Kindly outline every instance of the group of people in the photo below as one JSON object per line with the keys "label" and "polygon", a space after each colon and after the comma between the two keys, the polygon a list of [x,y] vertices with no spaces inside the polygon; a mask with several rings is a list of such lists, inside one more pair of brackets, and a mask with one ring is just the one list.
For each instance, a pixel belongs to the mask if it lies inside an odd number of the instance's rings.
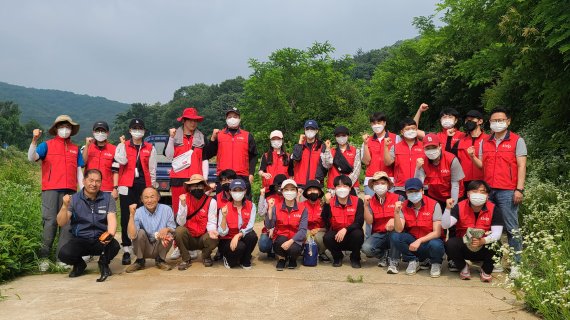
{"label": "group of people", "polygon": [[[214,130],[208,139],[197,127],[203,119],[194,108],[186,108],[178,119],[180,127],[170,129],[164,155],[172,161],[170,176],[172,206],[159,203],[161,194],[156,190],[156,151],[152,144],[144,141],[145,125],[141,119],[132,119],[129,125],[130,138],[121,137],[117,147],[108,142],[109,126],[101,121],[93,124],[93,137],[88,137],[82,150],[69,139],[79,131],[79,125],[66,115],[58,116],[48,132],[54,137],[37,145],[41,130],[35,129],[27,158],[42,163],[42,197],[43,241],[40,253],[40,271],[46,271],[57,229],[61,228],[56,255],[60,264],[72,266],[70,277],[80,276],[87,267],[84,257],[99,256],[100,282],[111,275],[109,264],[122,248],[122,260],[128,274],[143,269],[147,259],[154,259],[158,269],[171,270],[166,254],[174,247],[171,258],[178,260],[177,270],[187,270],[192,264],[192,253],[199,249],[204,267],[210,267],[219,259],[226,268],[251,268],[252,253],[256,246],[270,258],[275,258],[277,271],[297,268],[299,257],[311,249],[306,243],[315,243],[319,261],[341,267],[345,253],[349,253],[352,268],[361,268],[361,253],[373,259],[390,274],[398,274],[400,262],[407,262],[406,274],[410,275],[427,268],[432,277],[439,277],[445,255],[449,271],[458,271],[461,279],[471,279],[469,261],[482,261],[480,280],[488,283],[501,264],[493,263],[499,254],[489,244],[499,241],[505,228],[509,244],[518,253],[511,265],[511,276],[516,277],[522,243],[518,234],[518,206],[523,200],[526,169],[526,147],[523,139],[509,130],[511,115],[502,108],[494,108],[489,115],[490,135],[483,131],[484,118],[481,112],[472,109],[461,119],[456,109],[443,109],[440,114],[441,132],[428,133],[417,128],[421,114],[429,110],[428,104],[421,104],[414,118],[402,119],[398,134],[386,131],[387,117],[378,111],[370,116],[371,135],[364,134],[362,147],[350,144],[351,131],[342,125],[334,129],[335,144],[320,138],[318,121],[306,120],[302,134],[290,154],[285,150],[283,133],[278,130],[270,132],[267,151],[262,154],[259,168],[257,147],[253,135],[240,126],[241,115],[237,107],[226,111],[226,127]],[[263,181],[257,206],[252,202],[251,189],[256,171]],[[207,181],[209,159],[216,157],[217,181]],[[121,244],[114,238],[117,228],[116,199],[120,201]],[[253,228],[257,215],[263,218],[263,228],[259,236]],[[364,195],[360,194],[360,171],[364,164]]]}

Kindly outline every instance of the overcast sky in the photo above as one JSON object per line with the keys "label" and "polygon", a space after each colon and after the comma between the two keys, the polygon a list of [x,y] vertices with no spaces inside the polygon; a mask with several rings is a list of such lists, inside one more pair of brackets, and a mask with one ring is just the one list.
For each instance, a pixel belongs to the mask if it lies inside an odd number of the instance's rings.
{"label": "overcast sky", "polygon": [[348,0],[344,1],[276,0],[154,0],[97,0],[58,0],[12,1],[0,0],[0,81],[29,87],[62,90],[103,97],[123,102],[168,102],[177,88],[196,83],[217,83],[240,75],[246,77],[251,73],[247,63],[249,58],[265,59],[272,52],[283,47],[306,48],[316,41],[329,41],[336,49],[335,56],[354,53],[360,48],[368,50],[390,45],[399,40],[415,37],[418,33],[411,24],[413,17],[434,14],[436,0]]}

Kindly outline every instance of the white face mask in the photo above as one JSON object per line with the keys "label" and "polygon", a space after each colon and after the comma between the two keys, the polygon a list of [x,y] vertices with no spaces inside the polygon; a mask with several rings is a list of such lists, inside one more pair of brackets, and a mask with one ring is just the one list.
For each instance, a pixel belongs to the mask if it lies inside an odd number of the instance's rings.
{"label": "white face mask", "polygon": [[380,196],[385,195],[388,189],[388,186],[383,184],[377,184],[379,185],[374,185],[373,189],[376,194]]}
{"label": "white face mask", "polygon": [[282,193],[284,198],[287,200],[293,200],[295,199],[297,195],[297,191],[283,191]]}
{"label": "white face mask", "polygon": [[341,145],[345,145],[347,143],[348,139],[348,137],[346,136],[342,136],[340,137],[336,137],[336,140],[337,144]]}
{"label": "white face mask", "polygon": [[421,201],[422,197],[422,192],[414,192],[412,193],[408,193],[407,196],[408,200],[413,203],[415,204]]}
{"label": "white face mask", "polygon": [[271,144],[272,148],[278,149],[281,148],[283,141],[281,140],[271,140]]}
{"label": "white face mask", "polygon": [[130,132],[132,137],[135,139],[141,139],[144,135],[145,134],[145,130],[137,129],[132,129]]}
{"label": "white face mask", "polygon": [[417,130],[408,130],[406,131],[405,131],[403,135],[404,135],[405,138],[410,139],[415,139],[417,136]]}
{"label": "white face mask", "polygon": [[427,158],[431,160],[435,160],[436,159],[440,156],[441,152],[439,148],[436,149],[424,150],[424,152]]}
{"label": "white face mask", "polygon": [[102,142],[108,139],[108,134],[104,132],[94,132],[93,135],[96,141],[97,140],[98,142]]}
{"label": "white face mask", "polygon": [[496,133],[498,133],[502,132],[507,129],[508,126],[506,122],[491,122],[490,125],[491,130]]}
{"label": "white face mask", "polygon": [[57,133],[60,138],[65,139],[69,138],[71,133],[71,129],[63,127],[58,129],[57,128]]}
{"label": "white face mask", "polygon": [[384,128],[384,125],[378,124],[374,124],[376,125],[372,125],[371,127],[374,133],[378,134],[382,132],[383,132]]}
{"label": "white face mask", "polygon": [[442,127],[446,129],[450,129],[454,127],[455,123],[452,119],[446,118],[444,119],[442,119],[441,122]]}
{"label": "white face mask", "polygon": [[472,205],[477,206],[481,206],[486,203],[487,199],[487,195],[479,193],[473,193],[469,194],[469,199]]}
{"label": "white face mask", "polygon": [[350,191],[350,189],[345,187],[339,187],[341,188],[336,188],[335,193],[336,196],[340,198],[345,198],[349,195]]}
{"label": "white face mask", "polygon": [[317,131],[315,130],[305,130],[305,135],[308,139],[312,139],[316,137]]}
{"label": "white face mask", "polygon": [[240,118],[235,118],[231,117],[233,118],[228,118],[226,119],[226,123],[229,128],[237,128],[239,126],[240,122]]}
{"label": "white face mask", "polygon": [[237,201],[241,201],[244,197],[246,192],[244,191],[231,191],[230,193],[233,200]]}

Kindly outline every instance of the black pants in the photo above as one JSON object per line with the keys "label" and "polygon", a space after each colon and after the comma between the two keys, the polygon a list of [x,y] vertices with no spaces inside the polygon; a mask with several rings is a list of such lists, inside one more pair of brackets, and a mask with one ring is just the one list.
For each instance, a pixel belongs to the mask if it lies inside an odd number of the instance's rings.
{"label": "black pants", "polygon": [[338,243],[335,239],[336,231],[332,230],[328,230],[325,234],[323,238],[324,243],[326,248],[330,251],[334,259],[342,259],[343,255],[342,251],[347,250],[351,251],[350,259],[360,261],[360,250],[364,241],[364,234],[362,229],[356,229],[350,232],[347,232],[342,242]]}
{"label": "black pants", "polygon": [[464,243],[462,238],[455,237],[449,239],[446,244],[448,260],[453,260],[457,266],[460,270],[464,268],[466,264],[465,260],[478,261],[483,261],[482,269],[486,274],[491,274],[493,267],[494,262],[493,257],[495,256],[496,252],[489,249],[484,245],[479,251],[475,252],[470,251]]}
{"label": "black pants", "polygon": [[116,256],[120,249],[120,245],[116,239],[113,239],[108,245],[104,245],[96,239],[86,239],[73,237],[59,250],[59,260],[69,265],[75,265],[83,261],[82,257],[91,255],[96,256],[100,256],[100,260],[102,263],[109,264],[114,257]]}
{"label": "black pants", "polygon": [[234,267],[251,261],[252,253],[258,241],[258,236],[253,230],[239,240],[236,248],[233,252],[230,247],[231,239],[221,239],[218,246],[218,249],[226,259],[230,267]]}
{"label": "black pants", "polygon": [[290,246],[288,250],[284,250],[281,246],[283,243],[289,240],[287,237],[283,236],[277,236],[273,243],[273,249],[276,255],[280,256],[281,257],[289,257],[292,259],[296,260],[301,253],[302,249],[301,245],[300,245],[295,242]]}
{"label": "black pants", "polygon": [[136,203],[137,204],[137,208],[142,206],[141,196],[143,191],[146,187],[146,185],[134,183],[133,186],[128,189],[128,194],[119,196],[120,201],[121,219],[121,234],[122,246],[131,246],[132,244],[127,232],[128,223],[130,215],[129,206]]}

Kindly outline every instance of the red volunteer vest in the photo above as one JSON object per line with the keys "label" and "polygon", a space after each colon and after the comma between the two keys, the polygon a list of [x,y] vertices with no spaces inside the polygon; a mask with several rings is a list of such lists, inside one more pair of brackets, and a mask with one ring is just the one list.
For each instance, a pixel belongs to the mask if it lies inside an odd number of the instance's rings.
{"label": "red volunteer vest", "polygon": [[373,196],[369,202],[372,212],[373,216],[372,233],[386,233],[386,224],[390,219],[394,218],[395,204],[399,199],[399,195],[391,192],[387,192],[386,197],[383,204],[381,204],[377,196]]}
{"label": "red volunteer vest", "polygon": [[[346,150],[342,153],[346,159],[350,166],[354,167],[354,164],[356,156],[356,148],[349,145]],[[327,186],[330,190],[334,188],[334,179],[341,174],[336,167],[332,165],[328,173]],[[331,149],[331,154],[334,159],[337,149]],[[358,179],[352,187],[359,187]],[[351,172],[342,173],[348,176]]]}
{"label": "red volunteer vest", "polygon": [[238,176],[249,176],[249,152],[248,154],[249,145],[248,138],[250,133],[240,128],[235,135],[232,135],[227,128],[226,128],[218,132],[217,172],[218,176],[222,170],[231,169],[235,171]]}
{"label": "red volunteer vest", "polygon": [[[272,164],[267,166],[265,172],[271,174],[271,179],[266,179],[262,177],[262,184],[266,192],[270,191],[269,190],[269,186],[273,184],[274,177],[279,174],[284,174],[288,177],[288,166],[283,165],[283,160],[282,155],[279,155],[274,149],[272,152]],[[264,156],[267,161],[268,153],[265,153]],[[288,154],[285,155],[289,158]]]}
{"label": "red volunteer vest", "polygon": [[427,158],[425,156],[423,148],[423,142],[416,140],[411,150],[405,140],[403,140],[394,146],[395,155],[394,170],[395,186],[403,187],[406,180],[414,177],[416,165],[417,158],[424,158],[425,162],[427,162]]}
{"label": "red volunteer vest", "polygon": [[417,239],[418,239],[428,234],[433,231],[433,213],[437,202],[429,197],[423,196],[423,201],[424,205],[419,209],[417,217],[416,216],[414,208],[408,207],[409,200],[405,201],[402,206],[405,222],[405,230]]}
{"label": "red volunteer vest", "polygon": [[358,196],[349,195],[349,197],[351,204],[345,206],[337,205],[337,197],[335,196],[331,198],[331,229],[335,231],[345,228],[354,223],[355,218],[357,210],[358,202]]}
{"label": "red volunteer vest", "polygon": [[198,208],[204,201],[204,197],[206,197],[206,200],[204,204],[196,214],[189,220],[187,220],[185,226],[188,230],[191,236],[195,238],[200,237],[206,233],[206,229],[208,221],[208,213],[210,205],[212,198],[208,196],[204,196],[200,199],[195,199],[191,194],[187,193],[186,194],[187,215],[194,213]]}
{"label": "red volunteer vest", "polygon": [[487,210],[481,210],[476,221],[474,212],[469,203],[468,199],[462,201],[458,203],[459,214],[459,218],[456,224],[456,237],[463,237],[465,234],[468,228],[478,228],[487,231],[491,231],[491,226],[493,215],[495,205],[489,201],[487,201],[483,208]]}
{"label": "red volunteer vest", "polygon": [[307,200],[303,202],[308,212],[308,230],[312,230],[318,228],[324,228],[325,226],[321,216],[322,210],[322,208],[320,200],[318,200],[313,203],[312,203],[308,200]]}
{"label": "red volunteer vest", "polygon": [[[443,149],[445,150],[447,142],[448,135],[447,134],[447,129],[442,128],[442,131],[438,132],[437,135],[439,139]],[[460,131],[456,130],[451,140],[451,146],[455,145],[455,143],[465,137],[465,133]]]}
{"label": "red volunteer vest", "polygon": [[95,143],[91,143],[89,146],[87,151],[88,153],[85,170],[86,171],[90,169],[98,169],[102,174],[102,178],[101,191],[109,192],[113,191],[114,182],[113,179],[112,165],[113,163],[116,148],[117,147],[107,142],[101,150]]}
{"label": "red volunteer vest", "polygon": [[[132,187],[135,177],[135,171],[137,159],[137,152],[139,149],[139,147],[131,144],[130,140],[124,143],[128,161],[126,165],[121,165],[119,168],[119,185],[121,186]],[[143,169],[143,175],[144,173],[146,187],[150,187],[152,183],[151,181],[149,167],[149,161],[151,153],[153,147],[152,144],[143,142],[143,145],[140,149],[139,160]]]}
{"label": "red volunteer vest", "polygon": [[[189,167],[176,173],[174,170],[170,170],[170,178],[190,178],[194,174],[199,174],[205,176],[202,169],[202,165],[203,157],[202,158],[203,148],[194,148],[191,158],[191,163]],[[192,149],[193,139],[193,135],[189,138],[184,135],[183,144],[174,147],[174,158]]]}
{"label": "red volunteer vest", "polygon": [[42,161],[42,191],[48,190],[69,189],[75,191],[77,190],[77,171],[78,165],[77,160],[79,149],[76,145],[72,143],[70,139],[63,139],[58,136],[46,141],[47,147],[47,153],[45,157]]}
{"label": "red volunteer vest", "polygon": [[217,208],[219,210],[223,208],[226,204],[230,203],[232,202],[228,199],[224,197],[223,192],[224,191],[220,191],[220,192],[216,194]]}
{"label": "red volunteer vest", "polygon": [[516,146],[519,138],[519,136],[509,131],[505,137],[505,138],[497,147],[494,138],[494,133],[490,138],[483,140],[483,165],[484,179],[493,189],[503,189],[512,190],[516,189],[518,178],[518,171],[516,157]]}
{"label": "red volunteer vest", "polygon": [[317,141],[316,139],[310,150],[305,143],[303,147],[302,157],[300,161],[294,163],[294,178],[295,182],[299,185],[305,185],[308,180],[314,180],[316,175],[317,167],[320,160],[321,148],[316,149]]}
{"label": "red volunteer vest", "polygon": [[394,175],[393,165],[389,166],[385,166],[384,161],[384,152],[385,140],[388,136],[391,140],[388,150],[395,144],[396,139],[396,135],[388,132],[384,134],[384,138],[380,141],[374,136],[368,139],[368,148],[370,153],[371,159],[369,164],[366,170],[365,175],[369,177],[373,176],[375,172],[382,171],[386,172],[390,178]]}
{"label": "red volunteer vest", "polygon": [[451,164],[455,156],[448,152],[442,150],[440,161],[436,167],[431,161],[426,161],[423,166],[426,176],[423,184],[428,186],[428,196],[439,201],[444,201],[451,197]]}
{"label": "red volunteer vest", "polygon": [[228,206],[228,212],[226,216],[226,222],[230,232],[225,236],[221,237],[221,239],[232,239],[235,235],[239,233],[240,230],[246,227],[249,222],[251,216],[252,208],[252,202],[246,199],[241,210],[242,222],[239,226],[239,221],[238,212],[237,208],[231,202]]}
{"label": "red volunteer vest", "polygon": [[302,214],[305,209],[304,204],[297,202],[297,210],[292,209],[290,213],[284,205],[282,201],[276,209],[276,220],[274,229],[273,234],[273,241],[279,236],[284,236],[288,239],[292,239],[294,235],[298,232],[300,224]]}
{"label": "red volunteer vest", "polygon": [[471,136],[467,135],[459,141],[458,148],[458,158],[460,162],[465,175],[464,181],[483,180],[483,170],[477,167],[473,162],[467,151],[468,147],[474,146],[475,154],[478,155],[480,145],[483,140],[488,139],[488,135],[484,133],[480,133],[482,134],[476,138],[474,142]]}

